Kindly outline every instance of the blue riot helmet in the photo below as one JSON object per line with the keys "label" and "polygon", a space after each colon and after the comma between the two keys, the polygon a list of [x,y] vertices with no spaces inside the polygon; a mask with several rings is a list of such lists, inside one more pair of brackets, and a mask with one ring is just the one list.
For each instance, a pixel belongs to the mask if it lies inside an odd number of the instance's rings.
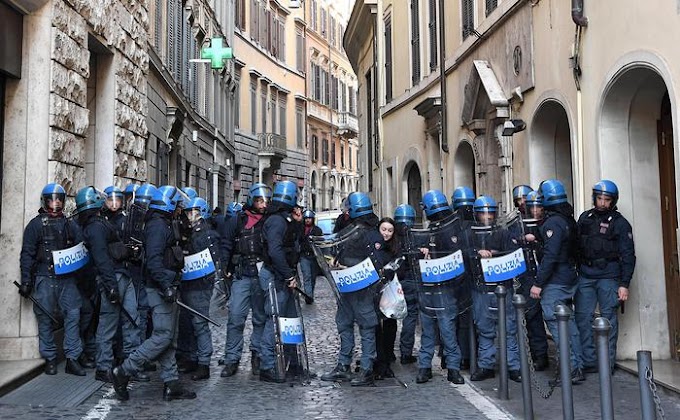
{"label": "blue riot helmet", "polygon": [[[54,183],[50,183],[45,186],[42,190],[41,195],[41,207],[46,211],[55,213],[59,212],[63,209],[64,203],[66,197],[66,193],[64,189],[60,184]],[[53,208],[50,208],[52,204]]]}
{"label": "blue riot helmet", "polygon": [[475,199],[474,191],[470,188],[465,186],[461,186],[456,188],[453,192],[451,205],[453,210],[456,210],[464,206],[473,206]]}
{"label": "blue riot helmet", "polygon": [[272,201],[281,203],[288,206],[293,207],[297,204],[297,187],[295,183],[288,180],[277,182],[274,188]]}
{"label": "blue riot helmet", "polygon": [[190,187],[184,187],[180,190],[188,197],[189,201],[194,199],[198,197],[198,193],[197,192],[194,188]]}
{"label": "blue riot helmet", "polygon": [[107,197],[106,194],[92,186],[88,186],[81,189],[77,192],[75,200],[76,204],[76,208],[73,213],[74,216],[87,210],[96,209],[101,209],[105,202]]}
{"label": "blue riot helmet", "polygon": [[229,217],[233,216],[237,213],[243,210],[243,205],[237,202],[232,202],[230,203],[229,203],[226,209],[226,215]]}
{"label": "blue riot helmet", "polygon": [[544,208],[553,206],[564,203],[568,203],[566,191],[562,182],[558,180],[554,179],[550,179],[542,182],[539,189],[539,193],[543,198],[543,204]]}
{"label": "blue riot helmet", "polygon": [[372,202],[370,198],[367,193],[361,192],[353,192],[348,196],[347,201],[349,210],[348,211],[350,219],[355,219],[359,217],[373,213],[373,207]]}
{"label": "blue riot helmet", "polygon": [[522,211],[524,211],[523,206],[526,201],[526,197],[529,192],[534,191],[531,187],[527,185],[519,185],[514,187],[512,193],[514,206]]}
{"label": "blue riot helmet", "polygon": [[126,199],[128,199],[134,195],[140,186],[136,184],[128,184],[123,192]]}
{"label": "blue riot helmet", "polygon": [[210,211],[208,204],[204,198],[197,197],[188,201],[183,211],[184,211],[187,217],[190,222],[194,223],[201,219],[207,220],[211,216]]}
{"label": "blue riot helmet", "polygon": [[303,212],[303,219],[314,219],[316,216],[315,212],[311,210],[308,209]]}
{"label": "blue riot helmet", "polygon": [[428,190],[424,195],[422,199],[421,205],[428,219],[429,219],[434,215],[438,213],[446,210],[450,210],[449,204],[445,196],[441,191],[437,190]]}
{"label": "blue riot helmet", "polygon": [[270,187],[264,184],[260,183],[256,183],[251,186],[249,190],[249,194],[246,203],[246,207],[251,208],[253,207],[256,198],[262,198],[266,204],[271,200],[272,195],[272,191]]}
{"label": "blue riot helmet", "polygon": [[123,205],[124,193],[117,187],[113,186],[109,186],[104,189],[104,193],[106,194],[106,200],[105,204],[108,210],[115,212],[121,209]]}
{"label": "blue riot helmet", "polygon": [[597,208],[596,199],[597,195],[603,195],[608,196],[612,198],[611,209],[615,208],[618,201],[619,195],[618,189],[616,185],[613,181],[607,180],[601,180],[594,185],[592,189],[592,198],[593,206]]}
{"label": "blue riot helmet", "polygon": [[144,184],[138,188],[135,192],[134,197],[134,204],[147,209],[151,201],[154,193],[158,189],[152,184]]}
{"label": "blue riot helmet", "polygon": [[492,197],[486,196],[481,196],[476,199],[473,205],[474,216],[477,223],[485,226],[489,226],[494,223],[498,209],[498,206],[496,202]]}
{"label": "blue riot helmet", "polygon": [[189,202],[188,197],[180,190],[176,187],[168,185],[165,185],[160,187],[154,192],[149,208],[169,213],[173,213],[178,207],[182,207],[182,202]]}
{"label": "blue riot helmet", "polygon": [[395,208],[394,215],[394,219],[396,223],[402,223],[409,227],[413,227],[415,223],[416,215],[415,209],[411,206],[407,204],[400,204]]}
{"label": "blue riot helmet", "polygon": [[538,191],[532,191],[527,194],[525,206],[526,206],[526,211],[525,216],[530,219],[539,220],[543,218],[543,199]]}

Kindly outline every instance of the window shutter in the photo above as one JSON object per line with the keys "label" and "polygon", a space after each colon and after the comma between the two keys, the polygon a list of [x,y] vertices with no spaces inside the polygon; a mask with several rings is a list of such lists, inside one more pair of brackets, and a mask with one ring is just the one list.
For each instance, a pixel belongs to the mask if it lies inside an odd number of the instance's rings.
{"label": "window shutter", "polygon": [[497,5],[498,1],[496,0],[486,0],[486,12],[485,10],[486,16],[487,16],[497,8]]}
{"label": "window shutter", "polygon": [[474,29],[474,0],[462,0],[462,24],[463,22],[462,35],[463,39],[467,38],[471,34]]}
{"label": "window shutter", "polygon": [[281,61],[285,62],[285,29],[285,25],[284,21],[279,21],[279,34],[278,57]]}
{"label": "window shutter", "polygon": [[161,43],[163,30],[162,23],[162,4],[163,4],[161,0],[155,0],[154,13],[154,46],[160,57],[161,53]]}
{"label": "window shutter", "polygon": [[385,23],[385,70],[386,76],[385,85],[386,97],[386,101],[389,102],[393,99],[393,86],[392,63],[392,30],[391,17]]}
{"label": "window shutter", "polygon": [[429,0],[429,25],[430,49],[430,70],[432,71],[436,70],[438,63],[438,39],[437,16],[437,0]]}
{"label": "window shutter", "polygon": [[255,0],[251,0],[250,5],[250,37],[255,40],[259,39],[259,18],[258,20],[259,14],[259,3]]}
{"label": "window shutter", "polygon": [[175,62],[176,41],[178,32],[180,28],[176,27],[175,12],[173,5],[174,1],[172,0],[167,2],[168,31],[167,42],[167,65],[170,72],[174,74]]}
{"label": "window shutter", "polygon": [[411,26],[412,64],[412,84],[415,85],[420,81],[420,34],[419,9],[418,0],[411,0],[411,20],[412,28]]}

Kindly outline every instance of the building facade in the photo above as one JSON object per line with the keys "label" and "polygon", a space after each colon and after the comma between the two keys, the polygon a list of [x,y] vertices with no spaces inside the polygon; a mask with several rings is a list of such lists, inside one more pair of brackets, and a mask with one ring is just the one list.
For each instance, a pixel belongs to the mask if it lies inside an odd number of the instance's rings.
{"label": "building facade", "polygon": [[306,72],[308,104],[307,111],[307,133],[306,142],[308,150],[309,188],[306,195],[307,207],[317,211],[321,210],[338,209],[343,199],[351,192],[356,191],[359,179],[357,158],[358,154],[358,120],[356,114],[357,81],[343,48],[342,41],[347,18],[341,11],[336,9],[336,2],[321,0],[311,0],[306,2],[306,59],[301,63]]}
{"label": "building facade", "polygon": [[[585,0],[566,2],[507,0],[422,1],[356,0],[344,39],[345,49],[359,80],[360,160],[366,169],[359,188],[369,190],[385,215],[401,202],[417,204],[426,190],[439,187],[449,196],[457,185],[473,186],[477,194],[490,194],[508,211],[513,185],[528,184],[537,187],[541,180],[556,177],[564,182],[578,214],[591,206],[591,186],[600,179],[612,179],[620,189],[619,209],[633,225],[638,261],[625,314],[621,315],[619,358],[632,359],[638,349],[651,350],[655,358],[680,358],[680,304],[677,228],[678,212],[675,162],[680,162],[678,139],[680,60],[673,41],[680,33],[680,7],[676,0],[656,0],[652,2],[619,1],[614,8],[610,3]],[[521,125],[517,119],[526,123],[525,131],[503,130]]]}

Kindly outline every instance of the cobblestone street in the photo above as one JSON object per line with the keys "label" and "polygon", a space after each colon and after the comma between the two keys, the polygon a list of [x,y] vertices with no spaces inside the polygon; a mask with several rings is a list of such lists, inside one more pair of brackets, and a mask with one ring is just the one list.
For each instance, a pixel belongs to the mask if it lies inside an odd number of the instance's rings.
{"label": "cobblestone street", "polygon": [[[132,383],[129,402],[116,401],[111,385],[104,385],[76,408],[66,408],[53,404],[49,406],[36,401],[31,405],[0,404],[0,419],[34,418],[143,419],[229,418],[264,419],[283,417],[295,419],[394,419],[398,418],[449,419],[502,419],[523,417],[520,385],[510,382],[511,401],[496,400],[497,379],[471,384],[465,371],[466,385],[455,386],[446,382],[446,372],[439,368],[439,359],[435,358],[433,366],[434,380],[421,385],[415,383],[416,365],[401,366],[397,361],[393,366],[398,380],[376,381],[376,387],[356,388],[313,379],[309,385],[290,383],[280,385],[264,383],[250,373],[250,353],[244,352],[239,372],[232,378],[221,378],[217,361],[223,354],[225,328],[213,328],[215,349],[210,380],[194,383],[185,375],[182,381],[198,393],[196,400],[168,402],[162,401],[162,385],[156,373],[152,375],[152,383]],[[338,340],[334,322],[335,304],[326,283],[319,277],[316,302],[312,305],[303,305],[308,341],[311,370],[319,375],[335,366]],[[640,418],[637,378],[619,370],[614,377],[615,409],[618,419]],[[589,375],[587,383],[574,388],[576,418],[599,418],[599,401],[596,375]],[[550,400],[543,400],[534,392],[536,418],[561,418],[561,396],[558,389]],[[667,418],[680,418],[680,400],[676,394],[662,393],[661,398]],[[217,310],[212,315],[226,326],[226,312]],[[540,373],[540,381],[547,383],[549,373]],[[67,378],[60,366],[58,378]],[[64,389],[55,389],[55,393],[69,393]],[[89,370],[88,379],[94,374]]]}

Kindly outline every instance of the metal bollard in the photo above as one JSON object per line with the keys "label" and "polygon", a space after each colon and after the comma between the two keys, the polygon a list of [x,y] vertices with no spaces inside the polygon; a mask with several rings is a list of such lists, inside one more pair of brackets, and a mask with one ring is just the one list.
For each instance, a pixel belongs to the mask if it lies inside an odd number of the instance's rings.
{"label": "metal bollard", "polygon": [[533,420],[534,417],[532,396],[530,371],[528,355],[529,350],[526,345],[527,340],[526,335],[526,330],[524,326],[525,322],[525,317],[526,299],[521,293],[516,293],[513,297],[513,303],[516,309],[518,329],[518,340],[521,370],[524,417],[527,420]]}
{"label": "metal bollard", "polygon": [[648,382],[646,375],[647,370],[653,373],[652,366],[652,356],[650,351],[644,351],[642,350],[637,352],[637,356],[638,374],[640,390],[641,409],[642,419],[645,420],[656,420],[656,412],[653,394]]}
{"label": "metal bollard", "polygon": [[[477,339],[474,322],[474,315],[475,314],[471,313],[469,317],[469,322],[470,326],[469,330],[470,350],[470,367],[469,372],[471,376],[476,372],[477,368],[477,354],[478,348],[477,343]],[[472,308],[470,310],[472,313]]]}
{"label": "metal bollard", "polygon": [[499,399],[504,400],[509,400],[508,377],[507,342],[506,305],[507,290],[504,286],[500,285],[495,288],[495,292],[498,302],[498,333],[499,351],[498,355],[499,359]]}
{"label": "metal bollard", "polygon": [[600,385],[600,390],[601,418],[604,420],[614,420],[614,412],[609,353],[609,337],[611,325],[607,318],[599,317],[594,320],[592,327],[595,335],[598,358],[598,365]]}
{"label": "metal bollard", "polygon": [[558,303],[555,307],[555,314],[558,321],[559,347],[559,354],[560,372],[562,392],[563,419],[574,420],[573,392],[571,378],[570,353],[570,341],[569,326],[568,322],[571,316],[571,309],[565,305]]}

